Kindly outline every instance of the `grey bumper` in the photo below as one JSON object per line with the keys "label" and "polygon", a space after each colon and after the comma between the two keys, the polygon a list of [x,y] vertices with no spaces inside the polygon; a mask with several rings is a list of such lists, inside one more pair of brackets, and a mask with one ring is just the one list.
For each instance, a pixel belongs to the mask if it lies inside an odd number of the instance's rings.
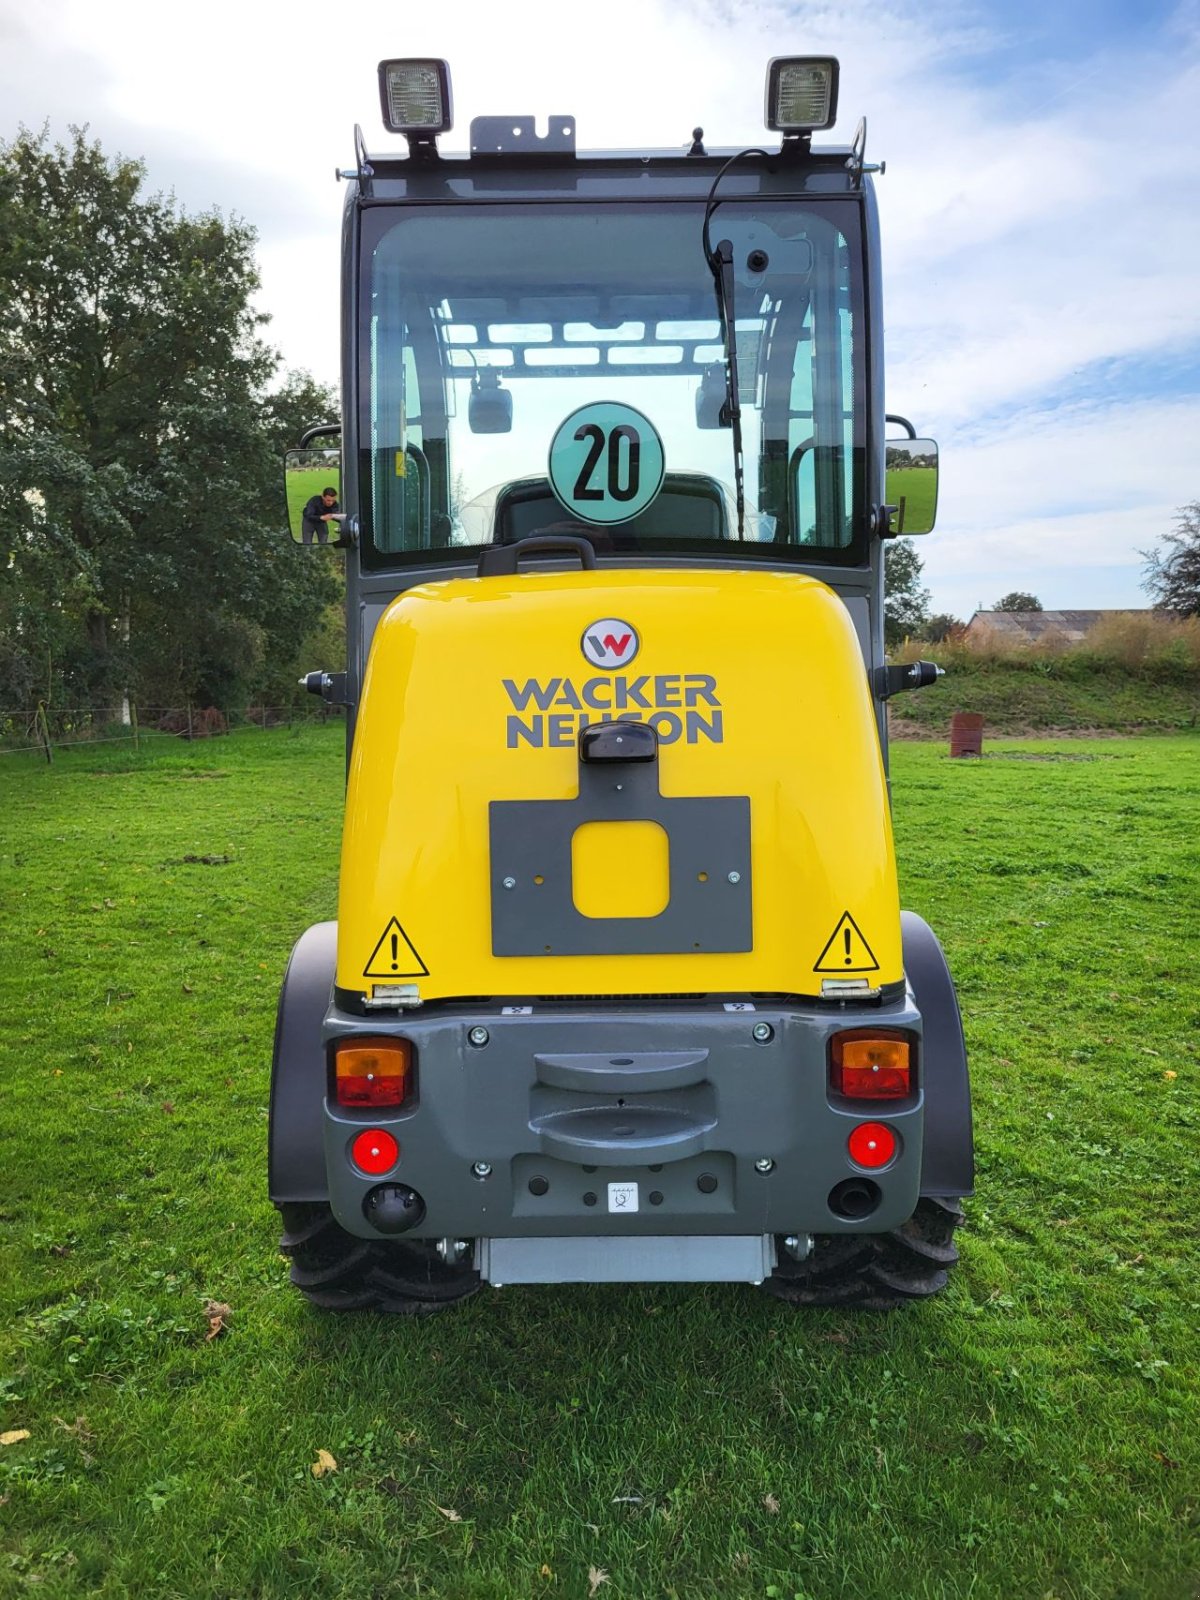
{"label": "grey bumper", "polygon": [[[921,1094],[901,1102],[835,1103],[828,1093],[828,1038],[833,1032],[866,1025],[921,1031],[921,1017],[911,1001],[868,1008],[793,1009],[760,1001],[752,1011],[711,1003],[689,1006],[664,1001],[644,1010],[534,1008],[526,1015],[504,1015],[501,1008],[451,1008],[366,1018],[331,1008],[325,1016],[324,1043],[349,1035],[403,1035],[416,1052],[416,1096],[397,1114],[325,1105],[324,1142],[329,1197],[341,1226],[362,1237],[379,1237],[364,1217],[365,1197],[380,1182],[407,1185],[425,1202],[420,1237],[474,1239],[662,1238],[874,1233],[902,1224],[915,1210],[921,1180],[923,1113]],[[863,1121],[886,1121],[898,1138],[898,1151],[890,1166],[865,1174],[848,1158],[847,1135]],[[366,1127],[388,1129],[400,1144],[400,1160],[388,1174],[366,1177],[350,1161],[351,1141]],[[878,1193],[870,1213],[854,1220],[831,1209],[830,1194],[849,1180],[876,1185]],[[486,1029],[487,1043],[471,1045],[471,1030]],[[772,1031],[766,1042],[753,1037],[763,1023]]]}

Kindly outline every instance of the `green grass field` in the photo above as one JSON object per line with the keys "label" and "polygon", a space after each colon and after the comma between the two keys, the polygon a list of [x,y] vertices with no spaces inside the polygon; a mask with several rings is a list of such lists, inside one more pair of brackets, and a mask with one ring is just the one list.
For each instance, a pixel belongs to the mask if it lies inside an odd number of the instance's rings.
{"label": "green grass field", "polygon": [[[867,1600],[1185,1600],[1200,1592],[1199,1105],[1200,740],[1190,737],[996,746],[984,761],[950,762],[939,745],[897,747],[893,769],[904,897],[943,933],[962,993],[974,1074],[980,1171],[959,1273],[944,1297],[901,1314],[795,1313],[748,1288],[636,1288],[486,1290],[455,1314],[414,1323],[318,1315],[289,1288],[265,1191],[266,1102],[275,998],[291,940],[334,906],[343,751],[336,726],[175,745],[0,758],[3,1078],[0,1105],[0,1594],[7,1596],[361,1596]],[[312,1475],[321,1450],[338,1470]],[[214,1326],[207,1300],[232,1308]]]}
{"label": "green grass field", "polygon": [[899,508],[894,524],[902,535],[908,528],[927,532],[933,524],[937,493],[938,477],[936,469],[925,467],[889,468],[886,483],[887,501]]}

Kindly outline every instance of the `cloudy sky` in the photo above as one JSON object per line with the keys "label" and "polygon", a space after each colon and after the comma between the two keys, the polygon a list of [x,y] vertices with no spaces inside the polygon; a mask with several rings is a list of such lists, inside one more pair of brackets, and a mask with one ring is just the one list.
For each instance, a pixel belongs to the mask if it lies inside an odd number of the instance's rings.
{"label": "cloudy sky", "polygon": [[888,162],[879,189],[884,234],[889,406],[941,442],[943,468],[938,530],[921,545],[935,608],[965,615],[1014,588],[1032,589],[1047,607],[1144,605],[1139,554],[1171,527],[1176,507],[1200,498],[1200,0],[1035,0],[785,4],[778,0],[604,0],[603,6],[532,0],[443,0],[437,5],[297,0],[211,0],[201,9],[148,0],[0,0],[0,133],[83,121],[110,152],[145,158],[151,188],[174,191],[185,207],[237,213],[258,228],[269,336],[290,364],[333,382],[337,373],[338,232],[342,195],[334,170],[351,164],[353,123],[362,122],[370,149],[391,147],[380,127],[375,67],[387,55],[441,55],[452,65],[457,124],[445,147],[462,149],[474,114],[574,114],[582,147],[679,146],[700,122],[711,147],[761,142],[764,65],[776,53],[835,53],[842,61],[839,142],[867,115],[869,158]]}

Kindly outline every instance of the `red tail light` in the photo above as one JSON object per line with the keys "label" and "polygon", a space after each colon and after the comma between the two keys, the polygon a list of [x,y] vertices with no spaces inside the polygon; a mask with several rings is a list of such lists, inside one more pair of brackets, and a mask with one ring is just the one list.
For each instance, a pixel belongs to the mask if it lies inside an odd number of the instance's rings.
{"label": "red tail light", "polygon": [[858,1125],[849,1135],[848,1148],[851,1160],[857,1165],[864,1168],[880,1168],[886,1166],[894,1157],[897,1147],[897,1138],[892,1129],[886,1124],[872,1122]]}
{"label": "red tail light", "polygon": [[339,1105],[350,1107],[400,1106],[406,1098],[412,1078],[412,1045],[408,1040],[393,1038],[351,1038],[335,1044],[335,1098]]}
{"label": "red tail light", "polygon": [[912,1091],[911,1050],[910,1037],[898,1030],[860,1029],[833,1035],[831,1042],[831,1087],[834,1092],[851,1098],[888,1099],[907,1097]]}
{"label": "red tail light", "polygon": [[372,1176],[379,1176],[391,1171],[399,1160],[400,1148],[395,1138],[387,1130],[371,1129],[359,1133],[354,1139],[351,1146],[351,1157],[354,1164],[363,1172]]}

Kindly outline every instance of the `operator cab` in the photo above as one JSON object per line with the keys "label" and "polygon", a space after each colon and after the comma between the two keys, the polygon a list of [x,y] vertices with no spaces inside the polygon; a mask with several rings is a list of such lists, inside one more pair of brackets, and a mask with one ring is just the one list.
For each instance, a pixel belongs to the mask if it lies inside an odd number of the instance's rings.
{"label": "operator cab", "polygon": [[782,200],[763,192],[762,173],[727,174],[712,231],[730,243],[745,474],[739,519],[731,433],[722,418],[727,399],[724,331],[695,196],[648,206],[631,200],[624,172],[501,206],[478,205],[480,180],[457,180],[464,203],[370,208],[362,213],[361,296],[371,308],[360,348],[359,475],[364,565],[371,570],[427,561],[434,550],[471,552],[547,530],[583,532],[600,551],[713,555],[720,547],[746,559],[787,557],[858,564],[866,548],[866,348],[860,208],[852,199]]}

